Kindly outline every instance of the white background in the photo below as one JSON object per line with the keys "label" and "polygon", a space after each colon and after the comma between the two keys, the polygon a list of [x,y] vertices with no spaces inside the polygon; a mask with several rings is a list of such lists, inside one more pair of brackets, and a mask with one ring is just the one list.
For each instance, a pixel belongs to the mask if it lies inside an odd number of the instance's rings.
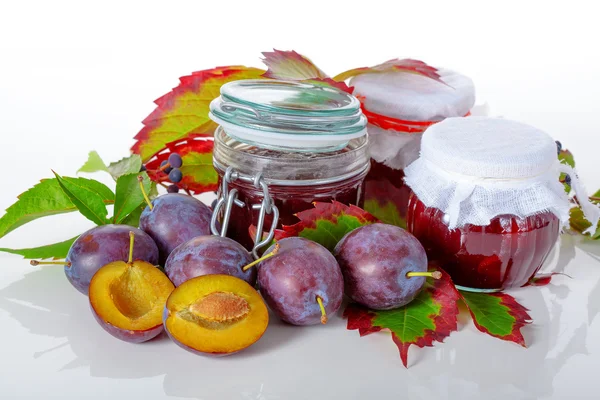
{"label": "white background", "polygon": [[[456,69],[475,79],[479,102],[489,102],[492,113],[527,122],[547,131],[575,153],[581,177],[590,189],[600,187],[598,173],[600,99],[600,26],[594,1],[360,1],[174,1],[116,2],[0,1],[0,140],[3,177],[0,210],[10,206],[17,195],[54,171],[72,176],[93,148],[108,162],[126,156],[143,118],[154,109],[152,101],[178,84],[178,77],[200,69],[233,64],[260,66],[260,51],[290,48],[306,55],[331,75],[350,68],[371,65],[396,57],[421,59],[431,64]],[[411,369],[403,369],[392,342],[383,334],[359,340],[357,332],[346,332],[341,318],[326,327],[294,328],[274,323],[262,341],[244,355],[211,361],[188,354],[165,340],[134,346],[112,339],[97,326],[87,309],[86,299],[72,289],[59,269],[34,269],[15,256],[0,255],[0,398],[199,398],[204,399],[381,398],[515,398],[598,398],[596,379],[600,363],[598,308],[600,301],[600,244],[581,244],[567,236],[553,263],[576,277],[573,281],[558,277],[555,286],[517,291],[516,296],[531,309],[537,324],[525,330],[529,350],[480,335],[468,323],[435,349],[410,349]],[[0,239],[0,247],[35,246],[70,238],[90,225],[83,217],[68,215],[39,220]]]}

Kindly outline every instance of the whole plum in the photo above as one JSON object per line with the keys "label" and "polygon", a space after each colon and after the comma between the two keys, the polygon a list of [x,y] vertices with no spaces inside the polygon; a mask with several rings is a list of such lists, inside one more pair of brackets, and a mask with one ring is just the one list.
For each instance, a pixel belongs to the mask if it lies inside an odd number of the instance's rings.
{"label": "whole plum", "polygon": [[241,268],[251,263],[253,259],[249,252],[240,244],[226,237],[205,235],[196,237],[182,244],[174,249],[168,258],[165,265],[165,272],[172,282],[177,286],[192,278],[205,275],[216,274],[231,275],[243,280],[253,286],[256,281],[256,268],[251,268],[245,271]]}
{"label": "whole plum", "polygon": [[[267,304],[283,321],[296,325],[311,325],[326,321],[326,315],[333,315],[341,305],[343,297],[343,278],[338,264],[330,252],[324,247],[317,243],[304,238],[296,237],[279,240],[277,253],[261,262],[258,268],[258,283],[262,294]],[[264,253],[269,254],[274,250],[273,246]],[[322,313],[321,306],[325,309]]]}
{"label": "whole plum", "polygon": [[347,234],[336,246],[334,253],[344,275],[345,293],[353,300],[367,307],[378,310],[385,310],[400,307],[412,301],[421,289],[425,281],[423,276],[408,277],[409,272],[427,272],[427,258],[424,248],[416,238],[405,230],[396,226],[386,224],[376,223],[358,228]]}
{"label": "whole plum", "polygon": [[87,295],[90,282],[93,276],[101,267],[112,262],[128,260],[130,243],[130,232],[133,232],[136,238],[136,245],[133,252],[133,259],[145,261],[154,265],[158,263],[158,249],[151,237],[139,229],[129,226],[112,224],[99,226],[91,229],[82,234],[72,245],[66,258],[65,274],[73,286],[82,293]]}
{"label": "whole plum", "polygon": [[153,238],[159,249],[161,266],[165,263],[171,252],[179,245],[195,237],[211,234],[210,225],[212,212],[210,208],[194,197],[184,194],[170,193],[158,197],[152,201],[152,210],[148,205],[141,215],[139,224],[140,228]]}

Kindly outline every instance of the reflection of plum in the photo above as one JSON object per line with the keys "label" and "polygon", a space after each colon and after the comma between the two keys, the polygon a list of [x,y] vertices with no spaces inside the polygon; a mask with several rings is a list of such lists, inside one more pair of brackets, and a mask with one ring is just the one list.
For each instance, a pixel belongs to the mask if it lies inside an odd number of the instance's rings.
{"label": "reflection of plum", "polygon": [[[123,342],[107,335],[95,321],[89,307],[89,302],[76,291],[72,290],[61,269],[46,267],[27,274],[23,279],[0,289],[0,308],[6,311],[32,334],[48,336],[64,339],[64,343],[47,350],[35,352],[34,357],[45,357],[53,350],[68,344],[76,357],[70,362],[63,366],[62,369],[70,369],[83,366],[89,366],[91,376],[127,379],[161,375],[167,373],[168,367],[164,363],[156,362],[158,348],[173,345],[162,335],[152,341],[138,345]],[[125,353],[128,357],[119,357]],[[32,306],[22,304],[29,302]]]}

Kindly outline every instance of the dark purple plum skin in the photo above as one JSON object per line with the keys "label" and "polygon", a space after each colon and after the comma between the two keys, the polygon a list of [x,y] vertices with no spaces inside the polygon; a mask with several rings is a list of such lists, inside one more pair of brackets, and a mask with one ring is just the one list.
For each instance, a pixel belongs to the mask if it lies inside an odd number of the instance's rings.
{"label": "dark purple plum skin", "polygon": [[163,330],[163,323],[152,328],[145,330],[132,331],[119,328],[105,321],[100,317],[91,305],[92,312],[96,320],[102,328],[114,337],[130,343],[140,343],[148,341],[159,335]]}
{"label": "dark purple plum skin", "polygon": [[159,248],[161,265],[164,265],[171,252],[179,245],[195,237],[211,234],[210,225],[212,212],[210,208],[194,197],[184,194],[170,193],[158,197],[152,201],[153,209],[146,207],[140,218],[139,227],[153,238]]}
{"label": "dark purple plum skin", "polygon": [[141,230],[130,226],[113,224],[99,226],[91,229],[82,234],[72,245],[65,260],[72,264],[65,267],[65,274],[73,286],[87,296],[90,282],[94,274],[103,266],[115,261],[128,261],[130,242],[129,232],[134,232],[135,238],[134,242],[133,259],[145,261],[156,266],[158,262],[158,249],[151,237]]}
{"label": "dark purple plum skin", "polygon": [[407,272],[427,272],[427,257],[424,249],[420,242],[411,234],[405,230],[396,226],[378,223],[360,227],[349,233],[339,242],[334,251],[335,256],[341,268],[345,283],[345,293],[353,300],[371,309],[382,310],[397,308],[409,303],[420,291],[425,281],[425,277],[406,277]]}
{"label": "dark purple plum skin", "polygon": [[[321,312],[316,298],[321,296],[327,315],[330,317],[337,312],[342,303],[344,286],[343,277],[337,262],[331,253],[324,247],[319,244],[304,238],[292,237],[278,241],[280,248],[277,254],[261,262],[258,268],[258,283],[262,295],[270,309],[282,320],[293,325],[312,325],[321,323]],[[264,253],[267,254],[273,250],[273,246]]]}
{"label": "dark purple plum skin", "polygon": [[255,266],[244,272],[242,268],[253,261],[251,254],[240,244],[226,237],[207,235],[196,237],[178,246],[169,256],[165,265],[165,272],[176,287],[194,277],[212,274],[224,274],[234,276],[243,280],[253,286],[255,285],[257,272]]}

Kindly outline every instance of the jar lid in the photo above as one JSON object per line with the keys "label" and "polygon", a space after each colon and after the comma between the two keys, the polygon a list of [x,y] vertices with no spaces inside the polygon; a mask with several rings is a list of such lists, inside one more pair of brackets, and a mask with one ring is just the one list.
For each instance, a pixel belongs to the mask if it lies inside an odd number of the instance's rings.
{"label": "jar lid", "polygon": [[471,110],[475,102],[475,88],[471,79],[454,71],[441,68],[438,72],[443,83],[418,74],[395,71],[380,73],[366,73],[353,77],[350,84],[354,87],[354,95],[364,98],[363,103],[366,110],[377,114],[409,121],[437,121],[450,117],[463,117]]}
{"label": "jar lid", "polygon": [[243,142],[261,147],[301,151],[329,150],[343,148],[351,139],[366,136],[366,119],[360,109],[360,103],[355,97],[334,87],[323,84],[273,80],[243,80],[230,82],[222,86],[220,90],[221,96],[211,101],[209,117],[224,128],[227,134]]}
{"label": "jar lid", "polygon": [[595,227],[600,217],[600,209],[591,203],[574,170],[569,165],[559,163],[555,141],[545,132],[525,124],[500,118],[480,117],[449,118],[428,128],[422,136],[420,157],[405,169],[405,182],[426,206],[444,211],[450,230],[467,224],[487,226],[493,218],[502,215],[514,215],[521,218],[544,212],[552,212],[566,225],[569,219],[570,201],[559,179],[561,172],[571,175],[571,186],[576,194],[585,216]]}

